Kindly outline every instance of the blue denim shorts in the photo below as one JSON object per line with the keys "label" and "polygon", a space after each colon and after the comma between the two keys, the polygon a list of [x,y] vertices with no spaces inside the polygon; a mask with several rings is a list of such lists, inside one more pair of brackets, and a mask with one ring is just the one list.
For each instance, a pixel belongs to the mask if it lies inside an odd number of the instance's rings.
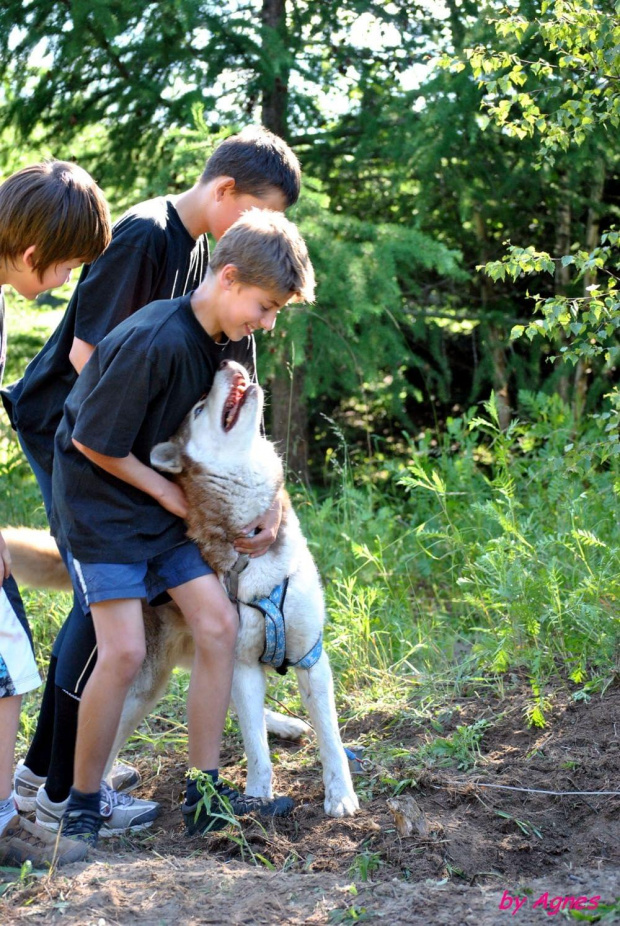
{"label": "blue denim shorts", "polygon": [[83,610],[87,612],[91,604],[115,599],[146,598],[151,604],[168,590],[184,584],[200,576],[212,574],[212,570],[202,558],[197,546],[190,540],[174,548],[147,560],[129,564],[82,563],[70,555],[70,573]]}

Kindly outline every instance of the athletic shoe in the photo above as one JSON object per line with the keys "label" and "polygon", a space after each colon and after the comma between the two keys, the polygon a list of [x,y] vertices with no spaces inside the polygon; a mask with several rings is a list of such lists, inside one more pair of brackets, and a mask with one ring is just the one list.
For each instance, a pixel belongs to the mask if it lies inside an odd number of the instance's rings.
{"label": "athletic shoe", "polygon": [[[103,838],[124,833],[129,830],[134,831],[148,827],[159,814],[160,806],[156,802],[134,798],[124,793],[119,793],[110,788],[106,782],[102,782],[100,808],[102,820],[100,835]],[[36,802],[36,820],[39,825],[49,830],[56,831],[67,809],[69,798],[61,802],[51,802],[44,787],[40,787]]]}
{"label": "athletic shoe", "polygon": [[86,849],[96,846],[103,820],[102,816],[89,810],[77,807],[71,810],[67,809],[62,817],[60,831],[63,837],[70,841],[75,841]]}
{"label": "athletic shoe", "polygon": [[[13,787],[16,805],[20,811],[29,812],[36,810],[36,803],[37,793],[40,787],[45,785],[47,778],[36,775],[21,761],[17,765],[15,772]],[[141,782],[141,776],[137,769],[124,763],[118,763],[114,764],[106,780],[108,785],[114,790],[127,792],[132,790]]]}
{"label": "athletic shoe", "polygon": [[141,775],[137,769],[125,763],[117,762],[113,766],[109,774],[105,779],[110,788],[118,792],[128,792],[133,790],[141,783]]}
{"label": "athletic shoe", "polygon": [[35,775],[22,761],[17,764],[14,776],[13,788],[15,802],[19,810],[28,812],[35,810],[37,793],[39,788],[46,783],[46,778]]}
{"label": "athletic shoe", "polygon": [[184,803],[182,809],[187,835],[192,836],[197,834],[220,830],[230,822],[231,816],[241,816],[249,814],[257,814],[264,817],[286,817],[294,807],[294,802],[290,797],[282,796],[271,799],[255,797],[242,794],[218,781],[215,785],[213,794],[200,799],[191,805]]}
{"label": "athletic shoe", "polygon": [[82,860],[87,855],[88,847],[67,838],[53,834],[16,815],[8,824],[0,836],[0,864],[19,867],[28,860],[36,867],[59,865]]}

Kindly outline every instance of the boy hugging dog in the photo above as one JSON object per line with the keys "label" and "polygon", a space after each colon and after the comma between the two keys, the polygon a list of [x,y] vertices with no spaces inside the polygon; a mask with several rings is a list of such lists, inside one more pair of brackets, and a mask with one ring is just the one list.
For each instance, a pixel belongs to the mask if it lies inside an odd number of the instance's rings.
{"label": "boy hugging dog", "polygon": [[181,488],[149,465],[152,447],[175,434],[189,410],[210,388],[222,360],[235,360],[254,373],[253,331],[273,329],[278,312],[292,301],[313,301],[314,274],[304,241],[295,226],[279,213],[251,208],[220,237],[203,280],[191,294],[150,304],[114,329],[96,347],[67,400],[54,451],[52,528],[60,544],[68,549],[74,581],[93,617],[98,657],[79,707],[74,782],[62,824],[63,835],[95,845],[101,825],[100,786],[128,691],[145,658],[145,638],[141,599],[155,600],[166,591],[182,613],[192,635],[195,651],[187,704],[189,768],[201,769],[213,782],[216,797],[207,812],[194,781],[188,780],[183,814],[189,831],[198,832],[222,825],[221,809],[225,806],[240,814],[253,810],[268,816],[285,815],[293,806],[289,797],[249,798],[223,785],[218,776],[221,737],[230,698],[238,620],[237,612],[215,574],[186,535],[187,500]]}

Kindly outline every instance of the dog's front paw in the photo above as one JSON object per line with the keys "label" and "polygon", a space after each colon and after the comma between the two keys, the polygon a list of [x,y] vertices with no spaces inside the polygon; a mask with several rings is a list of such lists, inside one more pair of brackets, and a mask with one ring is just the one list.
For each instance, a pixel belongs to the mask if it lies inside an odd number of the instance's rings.
{"label": "dog's front paw", "polygon": [[326,796],[324,804],[324,808],[327,815],[338,818],[348,816],[353,816],[359,808],[359,803],[358,798],[354,791],[347,791],[343,793],[332,793]]}

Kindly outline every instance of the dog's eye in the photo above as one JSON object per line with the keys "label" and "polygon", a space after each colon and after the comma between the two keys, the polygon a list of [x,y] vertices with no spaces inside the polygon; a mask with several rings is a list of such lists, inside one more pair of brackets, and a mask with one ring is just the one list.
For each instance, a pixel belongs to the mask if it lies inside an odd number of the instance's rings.
{"label": "dog's eye", "polygon": [[201,414],[204,409],[204,404],[203,406],[202,404],[195,407],[193,416],[195,420],[200,414]]}

